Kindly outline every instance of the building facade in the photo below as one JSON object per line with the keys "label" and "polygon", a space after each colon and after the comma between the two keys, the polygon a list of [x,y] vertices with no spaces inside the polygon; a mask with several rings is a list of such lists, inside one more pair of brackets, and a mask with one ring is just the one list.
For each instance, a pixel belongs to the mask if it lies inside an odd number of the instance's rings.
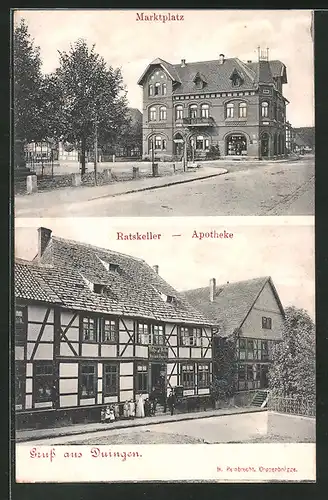
{"label": "building facade", "polygon": [[286,152],[285,145],[285,129],[287,100],[283,95],[283,85],[287,83],[287,68],[281,61],[275,60],[269,61],[268,51],[259,51],[258,62],[243,62],[237,58],[227,58],[221,53],[218,60],[189,63],[182,59],[181,64],[172,64],[158,58],[148,65],[138,82],[143,91],[143,158],[155,157],[163,160],[187,156],[194,159],[207,157],[215,152],[222,157],[235,157],[246,156],[254,158],[271,158],[284,156]]}
{"label": "building facade", "polygon": [[272,348],[275,342],[281,342],[285,316],[284,310],[271,278],[265,277],[221,285],[217,285],[215,279],[211,280],[209,287],[192,290],[184,292],[186,299],[218,326],[212,330],[213,336],[213,359],[215,359],[222,344],[221,340],[228,338],[235,333],[237,337],[236,342],[236,369],[235,390],[240,391],[254,391],[268,388],[268,373],[270,364],[272,360]]}
{"label": "building facade", "polygon": [[102,405],[110,403],[123,403],[141,394],[146,398],[155,387],[159,397],[165,398],[171,389],[180,386],[184,397],[205,397],[209,395],[212,376],[212,353],[211,324],[181,296],[159,276],[158,272],[139,259],[115,252],[54,237],[49,229],[39,228],[39,255],[31,262],[17,261],[15,267],[16,316],[15,321],[15,402],[18,427],[38,425],[42,420],[48,423],[67,418],[71,421],[79,421],[87,415],[98,418]]}

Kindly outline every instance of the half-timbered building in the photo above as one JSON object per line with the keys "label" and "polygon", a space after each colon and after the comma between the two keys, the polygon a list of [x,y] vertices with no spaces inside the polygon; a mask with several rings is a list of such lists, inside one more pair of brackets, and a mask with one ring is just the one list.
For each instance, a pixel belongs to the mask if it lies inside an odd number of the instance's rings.
{"label": "half-timbered building", "polygon": [[111,403],[122,403],[142,393],[146,398],[154,387],[164,397],[171,388],[181,385],[184,397],[209,395],[212,375],[212,358],[211,323],[181,295],[160,277],[157,266],[151,267],[141,259],[109,250],[52,236],[51,229],[39,228],[38,254],[33,261],[16,260],[15,269],[15,294],[16,298],[15,319],[15,401],[18,426],[35,425],[43,419],[48,425],[62,418],[77,421],[86,416],[99,415],[99,406]]}
{"label": "half-timbered building", "polygon": [[197,309],[217,326],[212,329],[213,337],[213,360],[215,360],[224,340],[235,334],[236,338],[236,391],[255,391],[268,388],[268,372],[272,357],[272,348],[275,342],[281,341],[285,314],[283,307],[271,277],[261,277],[248,280],[217,285],[215,278],[211,279],[209,286],[184,292],[185,298]]}

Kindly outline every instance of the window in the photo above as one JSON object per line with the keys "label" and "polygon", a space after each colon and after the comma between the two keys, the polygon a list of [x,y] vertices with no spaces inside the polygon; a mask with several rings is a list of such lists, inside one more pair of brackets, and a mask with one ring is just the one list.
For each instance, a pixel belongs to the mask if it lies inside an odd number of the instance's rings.
{"label": "window", "polygon": [[163,83],[162,86],[162,94],[164,97],[167,93],[167,87],[166,83]]}
{"label": "window", "polygon": [[151,83],[149,86],[149,96],[153,96],[154,90],[153,86]]}
{"label": "window", "polygon": [[117,331],[117,322],[114,320],[107,319],[103,319],[102,326],[102,333],[101,338],[102,342],[107,343],[117,342],[117,336],[118,338]]}
{"label": "window", "polygon": [[268,341],[263,341],[262,339],[261,344],[261,357],[262,361],[268,361],[269,359]]}
{"label": "window", "polygon": [[175,119],[178,120],[183,119],[183,106],[181,105],[179,105],[175,107]]}
{"label": "window", "polygon": [[152,340],[154,345],[164,345],[164,333],[163,326],[161,325],[153,325],[152,328]]}
{"label": "window", "polygon": [[27,333],[27,307],[19,307],[17,306],[15,310],[15,344],[18,345],[24,345],[26,341]]}
{"label": "window", "polygon": [[254,343],[252,339],[247,339],[247,359],[249,360],[253,360],[254,358]]}
{"label": "window", "polygon": [[118,365],[113,363],[111,364],[104,364],[103,369],[103,383],[104,385],[103,390],[104,396],[115,395],[118,393]]}
{"label": "window", "polygon": [[189,347],[193,346],[200,347],[202,344],[202,329],[197,327],[194,328],[181,326],[180,329],[180,345],[183,346]]}
{"label": "window", "polygon": [[156,96],[160,94],[160,88],[161,84],[159,83],[155,83],[154,90],[154,95]]}
{"label": "window", "polygon": [[226,118],[233,118],[234,116],[234,104],[232,103],[228,103],[226,106]]}
{"label": "window", "polygon": [[156,107],[151,107],[149,110],[149,121],[156,121]]}
{"label": "window", "polygon": [[162,137],[160,136],[156,136],[155,139],[155,151],[156,149],[158,150],[162,149]]}
{"label": "window", "polygon": [[197,118],[197,106],[196,104],[189,106],[189,114],[190,118]]}
{"label": "window", "polygon": [[85,342],[97,342],[97,327],[96,320],[95,318],[87,317],[83,317],[82,322],[82,341]]}
{"label": "window", "polygon": [[246,358],[246,339],[241,338],[238,342],[239,346],[239,359],[241,360],[245,360]]}
{"label": "window", "polygon": [[208,150],[210,142],[208,137],[200,136],[196,136],[191,139],[191,146],[197,150]]}
{"label": "window", "polygon": [[272,329],[272,319],[269,317],[262,317],[262,328],[265,329]]}
{"label": "window", "polygon": [[261,107],[261,116],[267,118],[268,116],[268,106],[269,108],[268,102],[262,102]]}
{"label": "window", "polygon": [[80,368],[81,372],[80,373],[80,393],[82,398],[95,397],[96,393],[96,366],[93,364],[82,364]]}
{"label": "window", "polygon": [[137,323],[137,343],[140,344],[144,345],[148,345],[152,342],[150,342],[151,338],[150,333],[150,325],[146,323]]}
{"label": "window", "polygon": [[165,106],[161,106],[159,110],[159,117],[160,121],[166,121],[167,117],[167,110]]}
{"label": "window", "polygon": [[145,364],[140,364],[138,363],[136,367],[136,379],[135,384],[136,388],[136,392],[144,392],[148,391],[148,366]]}
{"label": "window", "polygon": [[24,406],[25,392],[25,388],[26,370],[25,363],[20,361],[15,361],[15,404]]}
{"label": "window", "polygon": [[209,106],[208,104],[204,104],[202,105],[201,106],[201,117],[204,118],[209,118]]}
{"label": "window", "polygon": [[193,364],[185,364],[181,366],[181,384],[185,389],[190,388],[194,388],[195,384],[195,368]]}
{"label": "window", "polygon": [[239,364],[238,367],[238,389],[242,390],[245,389],[245,365],[243,364]]}
{"label": "window", "polygon": [[246,118],[247,114],[247,104],[245,103],[240,103],[239,106],[239,118]]}
{"label": "window", "polygon": [[198,367],[198,388],[204,388],[209,387],[210,377],[210,375],[209,364],[199,364]]}
{"label": "window", "polygon": [[53,375],[53,367],[52,363],[41,363],[39,362],[34,364],[34,390],[35,402],[51,402],[52,400],[53,382],[54,384]]}

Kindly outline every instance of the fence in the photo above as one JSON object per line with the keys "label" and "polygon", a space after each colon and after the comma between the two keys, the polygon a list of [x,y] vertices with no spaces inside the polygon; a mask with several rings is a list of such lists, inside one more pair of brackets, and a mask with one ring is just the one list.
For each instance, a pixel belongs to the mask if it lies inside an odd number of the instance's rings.
{"label": "fence", "polygon": [[268,400],[268,404],[267,406],[268,410],[295,415],[313,417],[316,415],[316,404],[315,399],[311,398],[307,398],[302,396],[280,396],[270,395]]}

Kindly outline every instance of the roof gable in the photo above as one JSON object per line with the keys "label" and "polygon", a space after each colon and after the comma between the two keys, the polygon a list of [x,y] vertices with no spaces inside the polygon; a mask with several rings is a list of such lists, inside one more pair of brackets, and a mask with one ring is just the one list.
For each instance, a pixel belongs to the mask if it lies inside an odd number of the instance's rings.
{"label": "roof gable", "polygon": [[156,66],[160,66],[167,74],[171,79],[173,82],[177,82],[181,83],[178,75],[173,65],[162,59],[158,58],[157,58],[149,64],[141,76],[138,81],[138,85],[143,85],[145,79],[152,67]]}

